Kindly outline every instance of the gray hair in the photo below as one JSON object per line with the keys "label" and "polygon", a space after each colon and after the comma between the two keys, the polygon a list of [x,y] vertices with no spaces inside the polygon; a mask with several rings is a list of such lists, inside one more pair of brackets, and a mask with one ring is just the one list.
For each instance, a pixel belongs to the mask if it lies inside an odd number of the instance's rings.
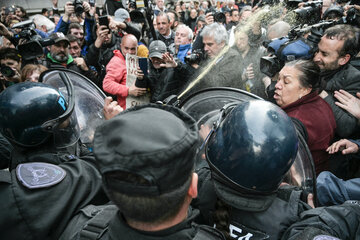
{"label": "gray hair", "polygon": [[159,14],[155,17],[157,18],[158,17],[165,16],[167,19],[169,24],[170,22],[170,17],[164,12],[163,11],[159,12]]}
{"label": "gray hair", "polygon": [[228,36],[227,32],[225,28],[222,24],[216,23],[212,23],[212,24],[205,26],[203,30],[200,35],[203,37],[214,37],[215,42],[218,44],[225,42],[225,44],[228,44]]}
{"label": "gray hair", "polygon": [[52,32],[55,28],[55,25],[51,20],[44,16],[40,14],[37,14],[30,17],[30,19],[32,19],[36,25],[38,27],[45,26],[48,32]]}
{"label": "gray hair", "polygon": [[192,28],[190,28],[186,25],[184,24],[179,25],[176,29],[176,31],[181,28],[183,28],[187,30],[188,34],[188,39],[194,40],[193,39],[193,31],[190,29]]}
{"label": "gray hair", "polygon": [[252,10],[251,6],[247,5],[243,7],[240,12],[240,16],[244,13],[242,12],[248,11],[252,11]]}

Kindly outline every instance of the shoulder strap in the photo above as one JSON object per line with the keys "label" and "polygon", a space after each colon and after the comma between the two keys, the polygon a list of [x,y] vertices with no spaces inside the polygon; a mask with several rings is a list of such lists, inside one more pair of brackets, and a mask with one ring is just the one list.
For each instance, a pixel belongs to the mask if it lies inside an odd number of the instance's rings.
{"label": "shoulder strap", "polygon": [[104,208],[98,212],[97,212],[95,216],[89,220],[83,228],[80,233],[80,239],[93,240],[99,239],[107,230],[110,221],[117,211],[117,207],[114,205],[109,205]]}
{"label": "shoulder strap", "polygon": [[204,225],[200,225],[199,227],[198,225],[198,230],[196,234],[193,239],[194,240],[225,240],[225,238],[221,232],[216,229],[209,226]]}

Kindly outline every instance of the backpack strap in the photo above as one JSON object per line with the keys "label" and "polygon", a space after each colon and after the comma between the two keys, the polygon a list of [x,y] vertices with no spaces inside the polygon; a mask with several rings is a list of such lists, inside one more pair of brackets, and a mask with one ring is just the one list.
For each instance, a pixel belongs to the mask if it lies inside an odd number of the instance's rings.
{"label": "backpack strap", "polygon": [[198,230],[196,234],[193,239],[194,240],[225,240],[225,238],[222,233],[218,230],[212,227],[204,225],[198,225]]}
{"label": "backpack strap", "polygon": [[11,182],[11,173],[7,170],[1,170],[0,173],[0,182],[12,183]]}
{"label": "backpack strap", "polygon": [[117,212],[118,208],[114,205],[109,205],[104,208],[98,211],[94,217],[89,220],[83,228],[80,233],[80,239],[92,240],[96,240],[98,239],[107,231],[109,223],[112,218]]}

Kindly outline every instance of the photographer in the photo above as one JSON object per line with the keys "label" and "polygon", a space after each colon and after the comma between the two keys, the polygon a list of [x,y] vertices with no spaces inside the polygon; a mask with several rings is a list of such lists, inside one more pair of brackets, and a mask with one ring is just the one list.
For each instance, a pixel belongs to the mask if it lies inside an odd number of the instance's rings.
{"label": "photographer", "polygon": [[187,26],[183,24],[181,26],[180,24],[176,30],[174,44],[173,44],[169,47],[171,52],[173,52],[176,57],[183,63],[185,63],[184,59],[187,56],[191,53],[193,37],[193,33],[191,29]]}
{"label": "photographer", "polygon": [[204,27],[204,28],[200,35],[203,40],[206,61],[201,61],[200,65],[196,64],[192,64],[193,67],[197,69],[195,76],[201,75],[204,66],[207,70],[210,63],[211,68],[201,80],[192,90],[192,92],[211,87],[230,87],[241,88],[241,79],[242,69],[239,69],[238,65],[241,60],[238,52],[234,49],[228,47],[228,36],[225,28],[222,24],[214,23]]}
{"label": "photographer", "polygon": [[142,81],[147,84],[150,89],[151,93],[151,97],[150,102],[162,101],[169,96],[174,94],[178,94],[185,84],[191,73],[186,65],[178,61],[175,61],[173,57],[167,51],[165,43],[159,40],[155,40],[150,44],[149,49],[149,72],[148,76],[144,75],[142,71],[138,68],[137,78],[137,82]]}
{"label": "photographer", "polygon": [[124,31],[129,34],[140,35],[140,31],[130,23],[123,22],[121,19],[113,19],[108,16],[109,22],[109,26],[101,25],[97,25],[96,30],[96,39],[94,43],[90,45],[88,52],[85,59],[88,64],[95,67],[99,75],[100,82],[105,77],[106,73],[106,67],[114,55],[113,50],[120,50],[120,45],[122,38],[109,29],[120,29]]}
{"label": "photographer", "polygon": [[4,85],[5,88],[15,83],[16,83],[20,82],[21,70],[21,58],[18,52],[15,48],[4,48],[0,49],[0,59],[1,69],[2,77],[3,75],[5,81]]}
{"label": "photographer", "polygon": [[[157,30],[156,35],[157,33],[157,39],[163,41],[166,45],[168,47],[172,44],[173,44],[175,39],[175,35],[174,31],[171,30],[170,19],[170,18],[165,12],[161,12],[157,15],[156,20]],[[149,41],[151,42],[154,40],[152,39]]]}
{"label": "photographer", "polygon": [[[82,44],[82,53],[84,56],[86,55],[88,46],[93,43],[92,35],[91,34],[94,24],[95,26],[94,12],[93,14],[94,8],[92,10],[88,2],[83,2],[80,0],[76,0],[73,2],[66,2],[64,7],[65,13],[60,19],[55,29],[55,32],[61,32],[65,35],[68,34],[72,34],[76,36],[81,40]],[[71,16],[75,15],[83,14],[81,13],[85,12],[85,20],[84,20],[85,32],[84,30],[81,25],[72,25],[72,28],[70,28],[71,24]],[[84,31],[86,35],[84,38]],[[73,32],[72,29],[76,29]]]}

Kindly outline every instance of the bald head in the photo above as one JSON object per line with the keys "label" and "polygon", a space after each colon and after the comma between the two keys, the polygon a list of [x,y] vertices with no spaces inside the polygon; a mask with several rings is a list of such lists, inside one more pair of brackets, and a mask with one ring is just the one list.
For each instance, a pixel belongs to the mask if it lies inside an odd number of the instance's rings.
{"label": "bald head", "polygon": [[289,24],[283,21],[279,21],[269,27],[267,37],[270,40],[275,38],[279,38],[282,37],[287,36],[288,33],[290,29],[291,28]]}
{"label": "bald head", "polygon": [[121,44],[121,51],[124,56],[128,53],[132,55],[136,55],[137,53],[137,47],[138,43],[137,39],[134,35],[130,34],[126,34],[122,39]]}

